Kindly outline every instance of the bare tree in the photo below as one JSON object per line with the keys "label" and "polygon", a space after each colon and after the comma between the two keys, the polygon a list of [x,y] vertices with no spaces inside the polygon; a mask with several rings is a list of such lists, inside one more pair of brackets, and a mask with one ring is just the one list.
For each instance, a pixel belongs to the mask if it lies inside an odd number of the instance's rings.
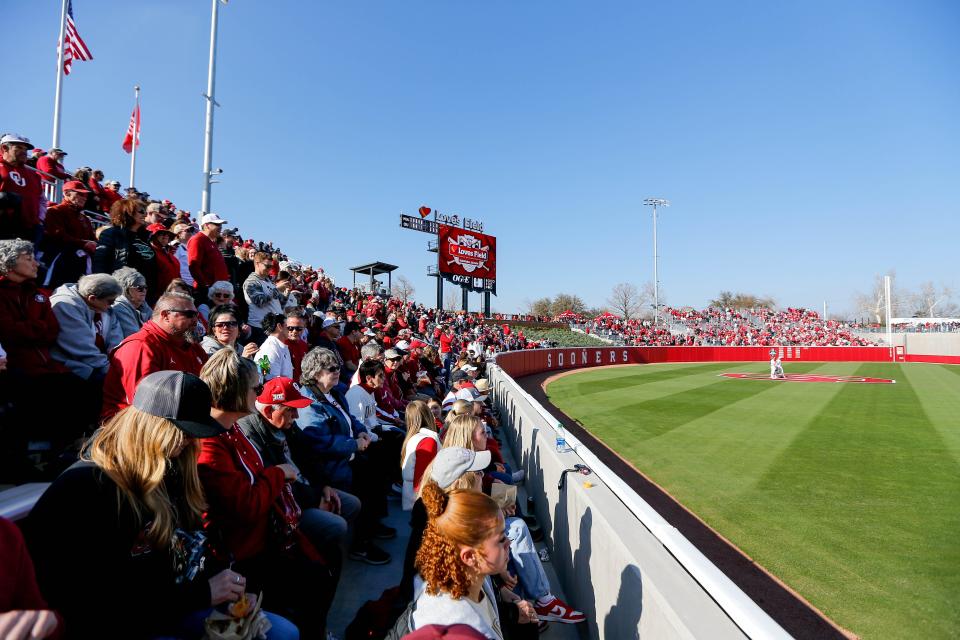
{"label": "bare tree", "polygon": [[399,275],[393,285],[392,292],[393,296],[402,300],[405,305],[415,294],[415,286],[403,275]]}
{"label": "bare tree", "polygon": [[462,309],[462,294],[460,288],[446,288],[444,292],[444,309],[450,311],[457,311]]}
{"label": "bare tree", "polygon": [[[878,324],[883,324],[885,312],[885,299],[884,274],[876,274],[874,278],[873,285],[869,292],[856,294],[854,300],[857,311],[869,317]],[[889,275],[891,279],[891,309],[894,316],[902,314],[913,315],[912,305],[908,295],[901,291],[897,286],[895,270],[890,270]]]}
{"label": "bare tree", "polygon": [[[938,287],[931,281],[922,284],[918,292],[914,296],[916,311],[926,317],[943,317],[943,310],[949,307],[951,298],[953,297],[953,291],[951,287],[945,285]],[[941,310],[941,315],[937,316],[937,310],[938,306]]]}
{"label": "bare tree", "polygon": [[635,285],[628,283],[619,283],[613,287],[610,296],[607,301],[614,313],[628,320],[639,315],[642,309],[643,301],[641,293]]}

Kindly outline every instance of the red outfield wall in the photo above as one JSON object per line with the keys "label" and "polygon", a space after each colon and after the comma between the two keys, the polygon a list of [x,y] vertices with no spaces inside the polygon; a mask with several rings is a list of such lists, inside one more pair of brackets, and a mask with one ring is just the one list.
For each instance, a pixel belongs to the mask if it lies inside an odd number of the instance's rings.
{"label": "red outfield wall", "polygon": [[[677,346],[655,347],[611,347],[604,347],[540,349],[501,353],[497,358],[497,363],[513,378],[551,370],[558,370],[619,364],[634,364],[678,362],[741,361],[769,362],[770,347],[693,347]],[[872,346],[868,347],[776,347],[778,354],[784,361],[806,361],[889,362],[895,358],[892,348]],[[949,356],[900,356],[901,361],[952,362]],[[924,361],[918,358],[931,358]]]}

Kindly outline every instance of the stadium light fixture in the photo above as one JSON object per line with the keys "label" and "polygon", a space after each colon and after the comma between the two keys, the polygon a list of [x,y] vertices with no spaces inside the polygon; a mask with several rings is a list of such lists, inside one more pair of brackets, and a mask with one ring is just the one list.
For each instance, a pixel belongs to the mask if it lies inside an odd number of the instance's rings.
{"label": "stadium light fixture", "polygon": [[653,265],[654,273],[653,277],[654,285],[655,328],[659,323],[659,292],[658,269],[657,219],[659,207],[666,207],[670,206],[670,202],[662,198],[647,198],[643,200],[644,206],[653,206]]}
{"label": "stadium light fixture", "polygon": [[223,172],[218,169],[215,173],[212,168],[214,118],[214,108],[219,106],[215,99],[216,58],[218,23],[218,12],[220,4],[226,5],[228,0],[212,0],[212,6],[207,89],[203,96],[206,102],[203,173],[204,178],[200,216],[210,212],[211,204],[211,184],[219,182],[210,178]]}

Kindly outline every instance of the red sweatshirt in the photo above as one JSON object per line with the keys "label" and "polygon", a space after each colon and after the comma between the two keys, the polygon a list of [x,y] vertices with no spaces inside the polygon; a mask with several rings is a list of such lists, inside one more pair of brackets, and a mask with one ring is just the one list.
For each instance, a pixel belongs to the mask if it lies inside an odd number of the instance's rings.
{"label": "red sweatshirt", "polygon": [[113,416],[132,402],[137,385],[142,378],[151,373],[164,370],[176,370],[198,375],[208,357],[199,344],[186,342],[183,338],[172,336],[151,320],[145,323],[140,330],[124,339],[111,353],[109,369],[104,382],[101,417],[105,419]]}
{"label": "red sweatshirt", "polygon": [[215,437],[202,439],[200,455],[198,459],[198,472],[209,506],[208,518],[211,525],[223,533],[226,546],[235,560],[240,561],[256,556],[266,547],[270,513],[285,484],[284,472],[277,466],[265,467],[260,454],[235,423],[228,432]]}
{"label": "red sweatshirt", "polygon": [[[0,614],[15,610],[44,610],[50,608],[43,597],[38,586],[32,560],[27,550],[20,530],[15,524],[4,518],[0,518]],[[58,626],[51,638],[59,638],[63,636],[64,627],[62,618],[57,614]]]}
{"label": "red sweatshirt", "polygon": [[198,233],[191,237],[187,245],[188,265],[191,274],[195,280],[195,287],[204,291],[217,281],[229,281],[229,274],[224,257],[217,248],[215,243],[203,233]]}

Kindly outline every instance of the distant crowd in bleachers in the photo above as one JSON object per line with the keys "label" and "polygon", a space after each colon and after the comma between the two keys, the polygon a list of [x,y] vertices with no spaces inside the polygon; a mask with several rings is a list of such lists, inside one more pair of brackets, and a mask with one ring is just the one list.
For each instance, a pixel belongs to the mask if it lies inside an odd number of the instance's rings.
{"label": "distant crowd in bleachers", "polygon": [[709,307],[700,311],[687,308],[682,309],[665,307],[660,325],[656,326],[651,319],[633,319],[626,321],[611,314],[606,314],[584,323],[584,329],[599,336],[614,339],[627,345],[646,346],[865,346],[873,343],[855,334],[849,324],[833,320],[824,321],[817,312],[800,308],[789,308],[779,311],[766,308],[740,309]]}

